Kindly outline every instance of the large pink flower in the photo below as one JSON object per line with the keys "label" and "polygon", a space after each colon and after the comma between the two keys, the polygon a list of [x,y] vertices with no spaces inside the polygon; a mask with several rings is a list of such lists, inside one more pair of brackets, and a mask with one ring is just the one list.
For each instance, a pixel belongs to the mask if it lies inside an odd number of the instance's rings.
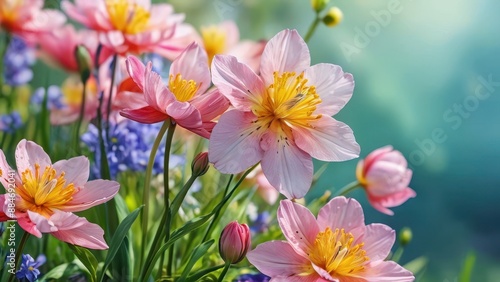
{"label": "large pink flower", "polygon": [[216,55],[212,65],[213,82],[230,101],[235,108],[222,115],[211,136],[209,151],[209,157],[219,171],[232,174],[241,172],[260,161],[265,175],[271,184],[280,192],[289,198],[302,198],[310,187],[313,175],[312,157],[324,161],[343,161],[357,157],[360,150],[352,131],[347,125],[332,118],[347,102],[352,95],[354,84],[352,74],[344,73],[340,67],[332,64],[321,64],[310,66],[310,57],[307,45],[295,30],[283,30],[268,42],[263,53],[260,68],[260,76],[256,75],[248,66],[237,61],[235,57],[224,55]]}
{"label": "large pink flower", "polygon": [[2,0],[0,3],[0,27],[10,32],[21,36],[30,43],[34,43],[36,40],[36,36],[42,33],[48,32],[63,25],[67,18],[60,11],[47,9],[43,9],[44,4],[44,0]]}
{"label": "large pink flower", "polygon": [[49,157],[39,145],[31,141],[21,140],[17,147],[16,156],[17,172],[10,168],[6,161],[4,153],[0,149],[0,181],[8,193],[0,196],[0,221],[16,219],[21,228],[33,235],[39,237],[44,233],[49,233],[62,241],[92,249],[104,249],[108,248],[103,236],[104,232],[101,227],[73,214],[108,201],[118,192],[119,185],[116,181],[96,180],[87,182],[89,175],[89,160],[85,157],[77,157],[52,163]]}
{"label": "large pink flower", "polygon": [[325,281],[348,282],[377,282],[382,281],[403,282],[415,280],[413,274],[393,261],[385,261],[395,241],[395,232],[388,226],[381,224],[371,224],[365,226],[363,210],[356,200],[343,197],[336,197],[324,206],[319,212],[317,220],[306,207],[288,200],[281,201],[277,214],[278,221],[287,241],[272,241],[261,244],[247,254],[248,260],[261,272],[271,277],[273,281],[284,281],[291,282],[295,281],[314,282]]}
{"label": "large pink flower", "polygon": [[[158,73],[152,71],[152,65],[150,61],[146,68],[140,60],[132,56],[127,59],[128,72],[135,83],[144,94],[144,102],[137,105],[132,104],[133,109],[125,109],[121,111],[121,115],[136,121],[144,123],[153,123],[172,118],[178,125],[208,139],[215,124],[212,120],[224,112],[229,107],[229,102],[221,95],[217,89],[207,91],[210,86],[210,74],[206,52],[196,44],[192,43],[174,60],[170,69],[168,85],[165,85]],[[132,103],[138,103],[130,97]]]}
{"label": "large pink flower", "polygon": [[358,162],[356,173],[357,178],[360,183],[365,189],[367,193],[369,202],[374,208],[383,213],[390,215],[395,214],[387,207],[395,207],[400,205],[409,199],[416,196],[415,191],[408,187],[412,176],[412,171],[407,168],[407,162],[403,155],[399,151],[393,150],[392,146],[387,146],[378,149],[370,153],[365,159]]}
{"label": "large pink flower", "polygon": [[182,23],[184,15],[173,13],[173,7],[168,4],[151,4],[151,0],[75,0],[73,5],[70,1],[64,0],[61,4],[66,13],[74,20],[100,33],[100,43],[112,49],[117,53],[122,55],[128,53],[140,54],[146,52],[156,52],[172,60],[193,40],[194,29]]}

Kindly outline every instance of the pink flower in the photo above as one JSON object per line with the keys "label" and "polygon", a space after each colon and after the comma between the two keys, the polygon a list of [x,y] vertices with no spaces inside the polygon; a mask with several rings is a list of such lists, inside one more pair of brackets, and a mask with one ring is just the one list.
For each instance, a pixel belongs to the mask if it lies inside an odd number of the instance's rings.
{"label": "pink flower", "polygon": [[[207,91],[210,86],[210,74],[206,52],[196,44],[192,43],[174,60],[170,69],[168,85],[164,84],[161,77],[153,71],[151,62],[145,67],[140,60],[132,56],[127,59],[128,72],[135,83],[143,93],[145,103],[130,106],[134,109],[125,109],[120,112],[122,116],[143,123],[153,123],[172,118],[178,125],[208,139],[215,124],[212,120],[222,114],[229,106],[228,101],[221,95],[217,89]],[[128,98],[132,100],[132,96]]]}
{"label": "pink flower", "polygon": [[112,49],[117,53],[123,55],[127,53],[140,54],[146,52],[155,52],[172,59],[176,56],[190,43],[194,30],[189,26],[183,25],[184,15],[173,13],[173,6],[166,4],[151,4],[151,0],[75,0],[74,4],[66,0],[61,3],[64,10],[71,18],[89,28],[98,31],[100,35],[100,42],[105,46]]}
{"label": "pink flower", "polygon": [[237,61],[235,57],[224,55],[216,55],[212,65],[213,82],[230,101],[234,109],[222,115],[211,136],[209,150],[209,158],[220,172],[233,174],[241,172],[260,161],[265,175],[271,184],[281,193],[290,198],[302,198],[310,187],[313,175],[312,157],[324,161],[343,161],[357,157],[360,150],[352,131],[347,125],[332,118],[347,102],[352,95],[354,82],[351,74],[344,73],[340,67],[332,64],[321,64],[310,66],[310,57],[307,45],[295,30],[283,30],[268,42],[263,53],[260,68],[260,76],[256,75],[249,67]]}
{"label": "pink flower", "polygon": [[259,164],[250,174],[248,174],[246,178],[248,183],[252,186],[257,185],[257,193],[267,204],[272,205],[276,202],[280,195],[278,191],[271,185],[262,171],[262,168]]}
{"label": "pink flower", "polygon": [[277,214],[279,224],[287,241],[271,241],[259,245],[247,255],[248,260],[261,272],[271,277],[273,281],[336,281],[340,282],[383,281],[403,282],[415,280],[413,274],[393,261],[385,261],[395,241],[395,232],[388,226],[381,224],[371,224],[365,226],[363,210],[356,200],[343,197],[336,197],[324,206],[319,212],[317,220],[307,208],[289,200],[281,201]]}
{"label": "pink flower", "polygon": [[226,21],[216,25],[214,25],[201,27],[201,38],[202,44],[207,52],[210,65],[215,55],[220,54],[225,54],[234,56],[241,62],[249,66],[253,71],[258,72],[262,53],[266,43],[265,41],[256,42],[248,40],[240,41],[240,38],[238,26],[232,21]]}
{"label": "pink flower", "polygon": [[2,0],[0,3],[0,27],[11,33],[21,36],[30,43],[34,43],[36,40],[36,36],[42,33],[48,32],[64,24],[66,17],[60,12],[56,10],[43,9],[44,4],[44,0]]}
{"label": "pink flower", "polygon": [[101,227],[73,214],[108,201],[113,198],[118,191],[119,185],[116,181],[101,180],[87,181],[89,174],[89,160],[85,157],[77,157],[67,160],[62,160],[53,164],[48,156],[39,145],[31,141],[21,140],[16,148],[16,156],[17,172],[10,168],[6,161],[4,153],[0,149],[0,181],[8,193],[0,196],[0,221],[16,219],[21,228],[33,235],[40,238],[43,233],[49,233],[62,241],[92,249],[107,249],[108,247],[103,237],[104,232]]}
{"label": "pink flower", "polygon": [[407,161],[399,151],[393,150],[392,146],[387,146],[378,149],[370,153],[364,160],[360,160],[357,166],[356,175],[359,182],[365,189],[367,193],[369,202],[374,208],[383,213],[390,215],[395,214],[387,207],[395,207],[401,205],[410,198],[416,197],[416,193],[408,186],[411,180],[412,175],[412,171],[407,168]]}
{"label": "pink flower", "polygon": [[[75,48],[80,45],[83,45],[89,53],[91,58],[91,63],[94,63],[95,58],[99,42],[97,32],[90,30],[82,30],[76,31],[72,25],[64,25],[66,26],[54,30],[49,33],[43,34],[39,36],[38,44],[40,48],[40,56],[50,64],[55,64],[68,71],[74,72],[78,72],[78,66],[75,57]],[[111,50],[104,47],[99,55],[99,63],[103,62],[112,55]]]}
{"label": "pink flower", "polygon": [[251,242],[250,230],[247,224],[240,224],[236,221],[233,221],[226,226],[223,230],[220,237],[219,242],[219,252],[224,261],[229,262],[232,264],[236,264],[245,258],[245,256],[250,248]]}

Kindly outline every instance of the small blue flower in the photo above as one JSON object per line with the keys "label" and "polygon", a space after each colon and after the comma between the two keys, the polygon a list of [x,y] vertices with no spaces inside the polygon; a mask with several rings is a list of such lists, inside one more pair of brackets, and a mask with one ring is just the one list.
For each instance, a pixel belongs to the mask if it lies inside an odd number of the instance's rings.
{"label": "small blue flower", "polygon": [[34,50],[25,43],[21,38],[14,36],[11,41],[6,51],[4,58],[4,76],[6,84],[13,86],[17,86],[27,84],[33,77],[33,73],[31,67],[34,63],[36,58]]}
{"label": "small blue flower", "polygon": [[46,259],[47,258],[43,255],[39,255],[36,260],[36,261],[28,254],[23,254],[19,270],[15,274],[18,279],[22,281],[27,281],[31,282],[36,281],[40,273],[39,269],[38,269],[41,265],[45,263]]}
{"label": "small blue flower", "polygon": [[267,276],[261,273],[257,273],[259,274],[244,274],[239,276],[236,281],[239,282],[266,282],[270,281],[270,277]]}
{"label": "small blue flower", "polygon": [[[62,100],[63,96],[61,89],[57,85],[52,85],[47,88],[47,108],[50,110],[61,109],[65,106]],[[34,91],[31,97],[30,103],[38,110],[40,109],[44,99],[45,95],[45,90],[42,86]]]}
{"label": "small blue flower", "polygon": [[13,111],[9,114],[1,115],[0,118],[0,131],[2,131],[8,133],[13,133],[23,125],[21,116],[20,116],[19,112],[15,111]]}
{"label": "small blue flower", "polygon": [[253,233],[260,233],[264,232],[268,229],[269,225],[270,216],[269,212],[265,211],[263,212],[258,214],[256,219],[250,224],[250,229],[252,232]]}

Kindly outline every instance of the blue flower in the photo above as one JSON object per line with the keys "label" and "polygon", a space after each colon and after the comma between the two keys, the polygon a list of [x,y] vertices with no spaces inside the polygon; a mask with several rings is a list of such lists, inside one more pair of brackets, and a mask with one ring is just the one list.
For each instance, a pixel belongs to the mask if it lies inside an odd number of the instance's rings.
{"label": "blue flower", "polygon": [[[57,85],[52,85],[47,88],[47,108],[50,110],[61,109],[65,106],[62,100],[63,96],[61,89]],[[30,103],[38,110],[40,109],[44,99],[45,95],[45,88],[41,87],[34,91],[31,97]]]}
{"label": "blue flower", "polygon": [[256,233],[260,233],[265,232],[268,228],[269,224],[270,216],[269,212],[265,211],[263,212],[258,214],[256,219],[250,224],[250,229],[254,234]]}
{"label": "blue flower", "polygon": [[239,276],[236,281],[239,282],[266,282],[270,281],[270,277],[267,276],[261,273],[257,273],[259,274],[244,274]]}
{"label": "blue flower", "polygon": [[33,77],[33,73],[31,67],[35,61],[35,54],[34,50],[25,43],[21,38],[14,36],[11,41],[6,51],[4,58],[4,76],[6,84],[13,86],[17,86],[27,84]]}
{"label": "blue flower", "polygon": [[40,275],[40,271],[38,269],[41,265],[45,263],[46,259],[47,258],[43,255],[39,255],[36,260],[36,261],[28,254],[23,254],[19,270],[15,274],[18,279],[22,281],[27,281],[31,282],[36,281],[39,275]]}
{"label": "blue flower", "polygon": [[0,118],[0,131],[2,131],[8,133],[13,133],[23,125],[22,120],[20,115],[18,111],[13,111],[9,114],[1,115]]}

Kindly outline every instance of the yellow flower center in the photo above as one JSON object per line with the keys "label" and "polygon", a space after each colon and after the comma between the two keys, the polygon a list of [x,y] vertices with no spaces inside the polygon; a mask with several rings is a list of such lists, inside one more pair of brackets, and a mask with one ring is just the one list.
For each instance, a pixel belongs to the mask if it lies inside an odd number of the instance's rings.
{"label": "yellow flower center", "polygon": [[345,233],[345,229],[336,229],[334,233],[328,226],[325,231],[319,233],[316,238],[313,246],[309,253],[310,260],[316,265],[327,271],[332,277],[347,276],[352,276],[358,274],[364,270],[364,266],[369,259],[366,255],[366,252],[363,248],[364,243],[357,244],[353,246],[354,238],[351,233]]}
{"label": "yellow flower center", "polygon": [[129,0],[106,0],[106,6],[109,16],[111,22],[116,29],[121,31],[127,34],[136,34],[142,32],[147,29],[150,16],[150,12],[135,3],[133,3]]}
{"label": "yellow flower center", "polygon": [[191,100],[201,85],[201,84],[197,85],[197,83],[193,80],[187,80],[183,79],[181,73],[176,75],[170,75],[169,80],[169,88],[172,93],[176,96],[177,100],[181,102],[185,102]]}
{"label": "yellow flower center", "polygon": [[[71,76],[64,81],[61,87],[61,91],[63,98],[65,104],[71,107],[80,107],[82,100],[83,84],[77,76]],[[91,78],[87,81],[86,88],[86,100],[88,104],[90,100],[95,100],[98,92],[97,89],[97,84],[95,78]]]}
{"label": "yellow flower center", "polygon": [[211,65],[212,60],[215,55],[224,53],[226,50],[226,36],[225,32],[216,26],[210,26],[206,27],[202,27],[201,32],[203,43],[208,56],[209,65]]}
{"label": "yellow flower center", "polygon": [[304,78],[304,73],[297,75],[293,72],[287,72],[280,74],[274,72],[274,82],[268,88],[266,92],[259,101],[255,101],[251,111],[258,117],[257,123],[263,128],[269,128],[275,132],[283,133],[287,136],[291,136],[291,126],[312,127],[311,122],[320,118],[322,115],[315,115],[316,105],[322,102],[319,96],[316,92],[315,86],[307,86],[307,79]]}
{"label": "yellow flower center", "polygon": [[71,198],[77,190],[72,183],[66,184],[65,173],[63,172],[58,176],[56,176],[56,170],[51,166],[46,166],[42,174],[41,172],[39,164],[35,164],[35,171],[28,169],[21,173],[22,186],[17,187],[16,191],[21,199],[16,202],[16,207],[18,210],[25,211],[29,210],[37,213],[47,218],[51,216],[54,212],[54,209],[59,209],[74,198]]}
{"label": "yellow flower center", "polygon": [[0,23],[7,29],[11,29],[16,22],[18,18],[18,10],[22,5],[24,1],[22,0],[3,0],[1,1],[0,2]]}

